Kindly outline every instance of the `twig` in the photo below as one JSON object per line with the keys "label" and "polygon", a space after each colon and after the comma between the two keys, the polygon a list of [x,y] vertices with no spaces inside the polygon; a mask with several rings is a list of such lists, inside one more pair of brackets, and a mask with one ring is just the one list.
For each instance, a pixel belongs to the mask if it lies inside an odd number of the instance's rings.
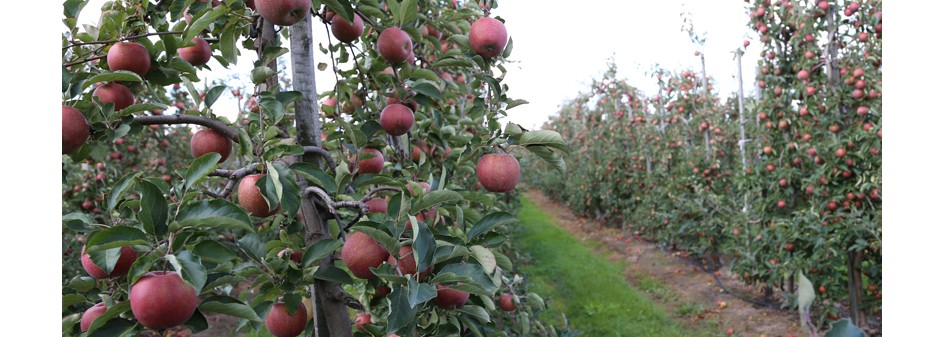
{"label": "twig", "polygon": [[362,18],[362,21],[370,25],[372,28],[376,26],[375,25],[374,22],[365,15],[358,10],[355,9],[355,14],[356,14]]}
{"label": "twig", "polygon": [[236,182],[244,177],[257,172],[258,163],[254,163],[238,170],[227,170],[217,169],[210,173],[209,176],[213,176],[228,177],[228,182],[219,194],[208,191],[203,191],[206,195],[217,198],[227,198],[236,186]]}
{"label": "twig", "polygon": [[143,125],[164,124],[168,125],[173,124],[195,124],[207,127],[235,141],[239,142],[239,134],[237,130],[230,127],[224,123],[217,120],[201,116],[187,115],[178,115],[138,116],[134,117],[133,122],[139,124]]}
{"label": "twig", "polygon": [[399,188],[386,186],[382,186],[371,190],[367,193],[365,195],[361,200],[364,202],[366,202],[371,199],[374,195],[380,192],[386,191],[390,191],[399,192],[402,190]]}
{"label": "twig", "polygon": [[98,56],[90,58],[65,64],[63,66],[68,67],[80,64],[91,61],[99,60],[104,58],[107,56],[103,55],[102,56]]}
{"label": "twig", "polygon": [[118,39],[114,40],[85,42],[74,43],[61,49],[64,50],[74,47],[78,46],[98,44],[110,44],[125,41],[136,39],[149,36],[181,34],[185,32],[156,32],[154,33],[149,33],[132,36]]}

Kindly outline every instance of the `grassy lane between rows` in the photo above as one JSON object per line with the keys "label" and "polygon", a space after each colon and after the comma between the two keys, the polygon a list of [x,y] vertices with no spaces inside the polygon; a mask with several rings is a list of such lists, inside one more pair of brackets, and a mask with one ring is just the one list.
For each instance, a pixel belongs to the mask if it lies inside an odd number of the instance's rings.
{"label": "grassy lane between rows", "polygon": [[662,337],[679,336],[694,336],[692,332],[686,332],[664,311],[627,283],[623,275],[623,266],[612,263],[600,256],[556,225],[551,217],[543,212],[534,202],[523,195],[522,208],[519,214],[523,229],[517,236],[516,241],[524,253],[532,259],[522,270],[527,275],[533,291],[545,297],[550,310],[546,312],[546,319],[560,318],[561,313],[566,314],[572,328],[583,331],[583,336],[633,336],[637,337],[656,336]]}

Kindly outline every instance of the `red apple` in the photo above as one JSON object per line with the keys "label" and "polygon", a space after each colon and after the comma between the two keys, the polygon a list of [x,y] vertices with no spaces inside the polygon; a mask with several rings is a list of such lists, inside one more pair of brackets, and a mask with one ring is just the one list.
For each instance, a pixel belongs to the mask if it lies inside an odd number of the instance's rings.
{"label": "red apple", "polygon": [[265,322],[266,326],[270,333],[277,337],[295,337],[304,331],[307,321],[307,310],[303,304],[299,303],[294,315],[289,315],[288,311],[285,306],[285,303],[280,302],[274,304],[267,315]]}
{"label": "red apple", "polygon": [[388,63],[395,64],[400,64],[407,60],[413,47],[411,38],[406,32],[396,27],[390,27],[383,31],[378,38],[377,47],[378,52]]}
{"label": "red apple", "polygon": [[368,208],[368,213],[377,213],[386,214],[388,205],[386,199],[382,198],[373,198],[364,203]]}
{"label": "red apple", "polygon": [[107,309],[104,303],[100,302],[85,311],[81,317],[80,322],[80,328],[82,332],[87,332],[94,320],[105,313]]}
{"label": "red apple", "polygon": [[380,120],[381,127],[389,134],[393,136],[400,136],[407,133],[414,123],[414,116],[412,111],[405,105],[394,103],[396,104],[390,104],[383,109],[381,113]]}
{"label": "red apple", "polygon": [[[360,151],[357,162],[358,168],[358,172],[366,174],[371,173],[380,173],[383,169],[385,161],[382,152],[376,149],[366,148]],[[369,158],[365,157],[372,156]]]}
{"label": "red apple", "polygon": [[124,70],[133,72],[143,77],[149,71],[151,59],[147,49],[141,44],[134,42],[118,42],[110,47],[106,57],[109,69],[113,71]]}
{"label": "red apple", "polygon": [[349,43],[358,39],[362,34],[364,30],[364,25],[363,21],[359,15],[355,14],[353,24],[347,21],[340,16],[334,16],[331,20],[331,30],[333,35],[340,41],[345,43]]}
{"label": "red apple", "polygon": [[480,182],[486,190],[493,192],[508,192],[513,191],[520,178],[520,165],[515,157],[506,153],[500,153],[498,154],[486,154],[478,160],[476,170],[476,175]]}
{"label": "red apple", "polygon": [[468,301],[470,294],[467,292],[450,288],[442,285],[437,285],[437,294],[433,301],[442,309],[453,309],[461,307]]}
{"label": "red apple", "polygon": [[196,44],[188,47],[178,48],[177,50],[179,57],[194,66],[205,65],[211,58],[212,49],[207,41],[196,36],[193,40]]}
{"label": "red apple", "polygon": [[485,58],[493,58],[502,54],[506,46],[508,39],[507,30],[502,22],[493,18],[483,17],[474,22],[470,27],[469,34],[469,45],[476,53]]}
{"label": "red apple", "polygon": [[266,20],[280,26],[291,26],[308,16],[311,8],[312,1],[308,0],[255,0],[255,8],[260,15]]}
{"label": "red apple", "polygon": [[503,310],[509,312],[513,311],[517,308],[513,300],[514,295],[510,293],[504,293],[500,296],[499,303],[499,307]]}
{"label": "red apple", "polygon": [[115,104],[114,110],[117,111],[125,108],[134,104],[135,98],[133,93],[128,87],[118,83],[107,83],[96,88],[92,95],[96,97],[104,104],[112,102]]}
{"label": "red apple", "polygon": [[176,272],[158,271],[153,271],[144,275],[131,287],[129,297],[132,312],[136,320],[148,329],[159,330],[177,326],[189,320],[195,311],[198,304],[198,298],[194,287],[186,283]]}
{"label": "red apple", "polygon": [[76,151],[84,145],[90,134],[90,129],[89,124],[85,116],[77,109],[70,106],[62,105],[62,155]]}
{"label": "red apple", "polygon": [[367,331],[361,327],[365,326],[363,325],[368,325],[372,324],[371,318],[371,314],[367,312],[363,312],[356,315],[354,322],[354,326],[356,330],[364,332]]}
{"label": "red apple", "polygon": [[281,210],[281,205],[276,205],[271,211],[260,189],[256,186],[256,182],[261,178],[265,177],[265,174],[253,174],[247,176],[242,179],[238,187],[238,197],[240,206],[249,212],[254,216],[261,217],[267,217],[275,214]]}
{"label": "red apple", "polygon": [[[398,268],[403,276],[417,274],[417,265],[413,253],[412,247],[408,245],[401,248],[396,256],[392,254],[388,259],[388,263],[395,266]],[[432,266],[420,273],[420,279],[432,272]]]}
{"label": "red apple", "polygon": [[377,268],[390,257],[389,252],[368,235],[361,232],[355,232],[347,238],[342,248],[341,256],[342,260],[352,273],[357,277],[363,279],[371,279],[376,277],[370,270],[370,268]]}
{"label": "red apple", "polygon": [[190,144],[191,151],[194,158],[198,158],[208,153],[214,152],[219,153],[221,157],[218,162],[221,163],[225,161],[230,154],[232,147],[232,140],[217,132],[211,129],[204,129],[195,133],[191,139]]}
{"label": "red apple", "polygon": [[105,274],[107,273],[93,262],[90,255],[85,253],[85,246],[83,246],[81,253],[81,263],[83,267],[90,276],[97,279],[118,277],[126,275],[137,258],[137,253],[131,246],[125,246],[120,249],[120,254],[118,260],[115,264],[111,273]]}

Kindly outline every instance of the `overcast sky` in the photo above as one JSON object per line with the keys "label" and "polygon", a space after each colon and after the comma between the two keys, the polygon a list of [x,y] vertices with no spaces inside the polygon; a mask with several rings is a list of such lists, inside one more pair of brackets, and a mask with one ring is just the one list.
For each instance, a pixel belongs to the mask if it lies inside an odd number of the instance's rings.
{"label": "overcast sky", "polygon": [[[645,74],[656,64],[671,70],[699,69],[699,58],[693,54],[699,48],[691,42],[687,33],[681,31],[683,21],[679,15],[684,11],[691,12],[696,32],[706,32],[707,43],[702,51],[705,55],[708,75],[718,80],[716,88],[724,97],[737,90],[736,69],[733,52],[747,39],[752,41],[743,60],[746,90],[751,91],[759,49],[754,34],[749,35],[745,3],[741,1],[700,1],[696,0],[622,1],[588,0],[567,4],[563,1],[521,1],[503,0],[492,14],[505,19],[507,29],[514,42],[514,50],[506,67],[509,72],[506,78],[510,98],[525,99],[531,103],[509,110],[509,119],[528,128],[537,128],[553,114],[561,103],[588,89],[592,79],[600,78],[606,69],[607,60],[612,57],[616,61],[619,78],[625,78],[649,94],[656,90],[656,81]],[[213,71],[202,71],[201,78],[227,78],[236,72],[248,83],[248,75],[255,57],[253,52],[244,50],[235,69],[225,70],[213,59],[209,64]],[[105,0],[91,0],[80,17],[80,23],[97,23],[101,7]],[[213,112],[233,119],[236,114],[236,103],[231,95],[223,95]],[[320,92],[332,87],[334,79],[330,66],[326,71],[316,71],[316,82]],[[327,45],[327,33],[321,23],[315,22],[314,27],[315,42]],[[330,63],[330,56],[316,52],[316,62]]]}

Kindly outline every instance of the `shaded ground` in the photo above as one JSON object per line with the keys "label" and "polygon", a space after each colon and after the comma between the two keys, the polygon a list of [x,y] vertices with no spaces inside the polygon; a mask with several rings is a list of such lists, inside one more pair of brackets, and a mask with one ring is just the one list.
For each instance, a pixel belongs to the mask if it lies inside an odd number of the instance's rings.
{"label": "shaded ground", "polygon": [[[563,206],[555,203],[537,191],[528,191],[526,197],[552,218],[556,224],[609,261],[624,267],[624,278],[630,284],[644,293],[690,331],[700,331],[721,336],[730,329],[734,330],[733,336],[804,336],[796,314],[775,308],[756,306],[723,292],[712,275],[705,273],[685,260],[671,253],[662,251],[654,244],[635,239],[615,228],[605,228],[590,220],[577,218]],[[754,288],[745,286],[726,273],[724,268],[718,275],[726,289],[754,298],[760,298],[761,294]]]}

